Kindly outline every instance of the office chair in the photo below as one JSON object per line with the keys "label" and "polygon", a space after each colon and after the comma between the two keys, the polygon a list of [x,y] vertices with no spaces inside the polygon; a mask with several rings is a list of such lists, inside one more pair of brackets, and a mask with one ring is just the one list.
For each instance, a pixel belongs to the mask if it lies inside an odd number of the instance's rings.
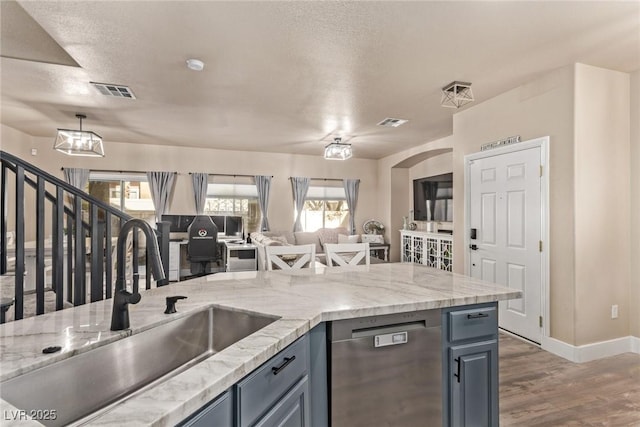
{"label": "office chair", "polygon": [[218,229],[210,217],[205,215],[197,215],[188,228],[187,257],[191,264],[190,270],[193,275],[205,275],[207,271],[207,263],[216,261],[218,257],[218,242],[217,244]]}

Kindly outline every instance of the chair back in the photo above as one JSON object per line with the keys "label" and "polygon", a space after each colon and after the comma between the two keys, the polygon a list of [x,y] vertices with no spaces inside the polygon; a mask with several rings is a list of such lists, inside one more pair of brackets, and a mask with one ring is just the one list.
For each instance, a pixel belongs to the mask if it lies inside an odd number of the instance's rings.
{"label": "chair back", "polygon": [[267,270],[273,270],[274,265],[283,270],[300,269],[306,267],[313,267],[315,264],[315,245],[311,244],[310,245],[278,246],[265,246],[265,252],[266,256]]}
{"label": "chair back", "polygon": [[217,242],[218,228],[210,217],[206,215],[197,215],[188,228],[188,237],[187,252],[188,258],[191,263],[196,263],[211,262],[216,260],[218,248]]}
{"label": "chair back", "polygon": [[325,253],[328,267],[341,266],[349,266],[358,265],[362,263],[365,265],[370,265],[370,255],[369,242],[365,243],[359,243],[325,244]]}

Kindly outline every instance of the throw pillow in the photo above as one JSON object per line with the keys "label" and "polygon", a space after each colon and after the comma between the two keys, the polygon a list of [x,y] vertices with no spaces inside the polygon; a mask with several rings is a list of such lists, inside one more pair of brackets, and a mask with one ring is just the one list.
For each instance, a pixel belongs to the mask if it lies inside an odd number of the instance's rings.
{"label": "throw pillow", "polygon": [[273,236],[272,235],[271,240],[278,242],[280,242],[283,246],[287,246],[290,245],[286,238],[282,236]]}
{"label": "throw pillow", "polygon": [[295,239],[296,245],[303,245],[314,244],[316,247],[316,253],[322,253],[323,251],[318,235],[314,232],[295,232]]}
{"label": "throw pillow", "polygon": [[360,243],[360,240],[359,235],[350,235],[338,234],[338,243]]}
{"label": "throw pillow", "polygon": [[283,244],[281,241],[266,237],[262,240],[261,244],[265,246],[283,246]]}

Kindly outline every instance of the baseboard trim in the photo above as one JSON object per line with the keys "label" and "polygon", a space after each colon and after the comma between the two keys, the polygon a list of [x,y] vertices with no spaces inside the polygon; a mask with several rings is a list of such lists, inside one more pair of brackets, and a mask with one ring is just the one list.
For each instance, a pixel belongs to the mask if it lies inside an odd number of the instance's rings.
{"label": "baseboard trim", "polygon": [[589,344],[581,346],[574,346],[553,338],[547,337],[543,337],[541,345],[543,349],[573,362],[581,363],[629,352],[640,354],[640,338],[629,336],[616,339]]}

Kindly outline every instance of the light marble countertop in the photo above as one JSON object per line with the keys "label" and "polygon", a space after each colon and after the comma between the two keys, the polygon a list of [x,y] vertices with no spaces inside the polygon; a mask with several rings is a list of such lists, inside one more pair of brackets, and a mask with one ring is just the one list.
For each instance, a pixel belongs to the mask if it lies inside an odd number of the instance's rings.
{"label": "light marble countertop", "polygon": [[[166,426],[173,425],[198,409],[321,322],[349,318],[466,305],[521,297],[520,292],[464,276],[409,263],[387,263],[368,266],[311,270],[258,272],[222,280],[212,280],[215,275],[172,284],[143,292],[141,302],[130,307],[131,330],[112,332],[110,328],[112,301],[103,301],[0,325],[0,382],[4,380],[140,332],[211,306],[260,313],[279,317],[275,322],[162,383],[118,404],[109,411],[91,421],[91,425],[120,426],[126,419],[126,425],[143,425]],[[177,303],[178,314],[164,315],[165,296],[184,295],[189,298]],[[62,346],[62,352],[48,355],[42,354],[42,348],[55,345]],[[17,410],[6,401],[0,400],[0,413]],[[3,418],[2,425],[38,425],[32,421],[10,422]]]}

